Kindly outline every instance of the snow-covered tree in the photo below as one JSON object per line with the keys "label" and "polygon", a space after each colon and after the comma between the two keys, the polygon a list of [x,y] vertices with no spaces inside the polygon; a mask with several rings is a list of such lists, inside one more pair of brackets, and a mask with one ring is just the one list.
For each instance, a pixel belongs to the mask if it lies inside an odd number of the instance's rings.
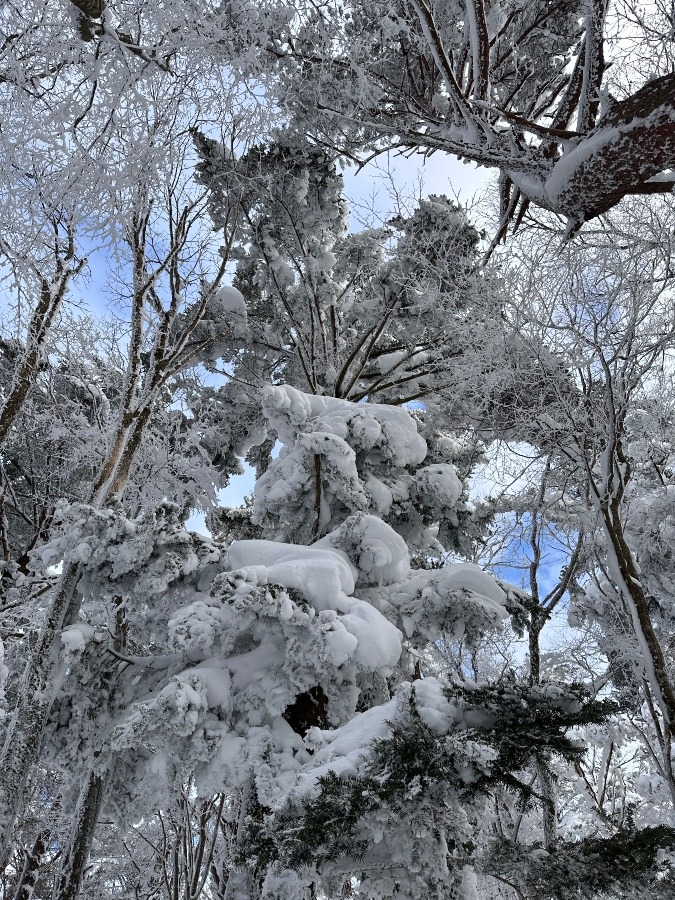
{"label": "snow-covered tree", "polygon": [[[669,192],[673,148],[671,14],[657,3],[646,12],[604,1],[317,4],[31,2],[2,7],[0,168],[2,323],[0,338],[0,869],[2,900],[98,898],[245,900],[326,896],[496,898],[670,896],[673,858],[672,481],[672,216],[667,199],[631,203],[626,195]],[[431,195],[375,228],[351,229],[339,166],[390,147],[449,152],[501,170],[500,237],[533,206],[552,241],[530,231],[489,269],[481,264],[482,235],[447,196]],[[493,501],[471,502],[469,482],[500,441],[516,441],[531,462],[530,486],[515,493],[502,478]],[[218,493],[244,457],[257,468],[254,496],[243,510],[217,510]],[[99,265],[117,302],[115,324],[76,312]],[[547,622],[568,606],[572,618],[564,652],[546,646]],[[514,589],[490,539],[524,559],[529,579]],[[221,523],[208,538],[185,530],[191,508]],[[568,236],[590,218],[599,222],[562,248],[556,213],[569,218]],[[542,563],[554,538],[562,572],[550,582]],[[482,548],[500,579],[473,564]],[[528,631],[529,655],[518,654],[522,631]]]}
{"label": "snow-covered tree", "polygon": [[502,208],[500,236],[513,219],[520,222],[530,203],[567,217],[571,231],[611,208],[626,195],[671,192],[674,142],[671,13],[664,4],[639,5],[605,0],[566,0],[562,2],[409,0],[375,3],[302,5],[288,32],[274,35],[273,51],[289,87],[288,106],[308,132],[360,160],[364,144],[372,148],[395,147],[416,148],[426,153],[441,151],[499,170]]}
{"label": "snow-covered tree", "polygon": [[[659,825],[670,821],[671,722],[667,698],[672,687],[671,628],[666,610],[672,605],[666,547],[658,537],[669,529],[669,399],[672,305],[669,234],[670,206],[633,204],[630,223],[617,212],[590,236],[553,259],[545,240],[531,236],[510,246],[510,263],[520,260],[503,311],[513,326],[519,353],[502,358],[500,391],[508,396],[531,384],[529,406],[513,405],[506,420],[495,413],[493,402],[496,369],[490,368],[478,393],[483,399],[484,429],[525,444],[515,446],[514,463],[521,453],[530,485],[513,498],[501,497],[511,538],[505,545],[524,567],[531,596],[523,601],[529,613],[530,678],[582,678],[619,701],[624,711],[611,728],[583,732],[597,750],[573,766],[580,779],[573,790],[556,788],[556,820],[563,837],[573,821],[577,836],[584,832],[583,818],[592,814],[601,833],[611,837],[636,825]],[[584,649],[569,635],[567,655],[539,645],[542,624],[566,605]],[[561,580],[545,577],[545,556],[553,558]],[[647,895],[657,890],[645,875],[643,889]],[[602,893],[590,877],[585,889]],[[510,812],[505,821],[522,821]]]}
{"label": "snow-covered tree", "polygon": [[382,227],[348,231],[348,206],[336,158],[291,131],[279,131],[268,145],[254,147],[237,160],[221,143],[195,135],[201,157],[200,178],[210,189],[210,208],[216,229],[226,226],[233,209],[240,208],[243,221],[235,251],[238,261],[235,283],[247,298],[251,346],[240,364],[243,381],[258,375],[264,382],[277,379],[307,391],[358,401],[366,397],[400,404],[438,392],[447,386],[455,359],[469,343],[476,316],[484,320],[496,314],[496,298],[487,279],[475,272],[480,234],[457,205],[441,195],[422,200],[411,215],[392,220]]}
{"label": "snow-covered tree", "polygon": [[[71,677],[90,686],[86,700],[63,682],[48,740],[55,760],[92,754],[98,772],[105,765],[101,802],[123,820],[138,814],[158,792],[177,790],[189,774],[202,794],[242,793],[230,880],[233,896],[275,895],[359,878],[361,891],[377,897],[399,885],[409,896],[474,883],[469,869],[480,863],[470,848],[480,837],[480,819],[491,785],[503,784],[528,796],[531,788],[517,776],[529,759],[545,765],[548,752],[576,760],[584,750],[564,736],[567,728],[588,721],[602,721],[611,707],[589,701],[578,689],[549,684],[541,688],[460,686],[431,677],[416,682],[421,651],[430,640],[475,639],[518,611],[518,604],[491,578],[470,563],[412,571],[405,541],[374,514],[333,511],[332,531],[308,546],[272,540],[234,541],[225,553],[202,539],[185,534],[171,510],[131,521],[119,514],[80,507],[62,512],[63,537],[52,543],[50,553],[80,565],[84,616],[61,635]],[[118,650],[103,628],[118,597],[124,599],[129,635],[140,634],[169,652],[138,655]],[[402,420],[398,430],[383,434],[382,443],[400,444]],[[285,515],[301,524],[307,516],[291,504]],[[397,411],[412,435],[415,421],[404,410]],[[345,817],[336,831],[334,807]],[[348,401],[332,401],[343,414]],[[525,707],[531,716],[516,726]],[[112,693],[109,668],[117,673]],[[391,839],[382,846],[383,828]]]}
{"label": "snow-covered tree", "polygon": [[[420,200],[418,207],[376,229],[348,230],[342,179],[331,156],[290,131],[283,131],[267,146],[254,148],[238,160],[222,145],[197,134],[200,178],[210,189],[210,208],[216,229],[226,226],[234,208],[240,208],[244,223],[233,255],[239,259],[234,282],[247,298],[247,341],[227,373],[232,379],[213,401],[222,405],[222,438],[246,453],[262,478],[260,492],[279,479],[282,465],[291,472],[300,457],[314,460],[309,467],[301,465],[292,477],[300,492],[295,501],[311,511],[303,529],[286,528],[284,539],[303,541],[327,528],[327,506],[321,513],[319,493],[331,467],[330,454],[347,452],[344,441],[357,453],[349,487],[342,476],[341,507],[353,512],[370,508],[394,524],[419,552],[437,552],[463,544],[466,552],[489,512],[468,507],[462,485],[481,451],[465,415],[457,412],[466,394],[467,376],[493,341],[504,340],[496,281],[477,270],[479,234],[462,209],[442,195]],[[405,468],[417,462],[414,448],[384,460],[391,485],[382,484],[366,457],[390,438],[386,434],[404,419],[393,407],[415,404],[418,427],[427,444],[426,467],[415,487]],[[317,431],[314,450],[296,441],[297,432]],[[267,391],[261,405],[257,389],[270,384],[284,384],[285,395]],[[290,387],[316,396],[315,400],[292,402]],[[282,441],[284,463],[270,459],[276,437]],[[273,513],[271,504],[265,513],[253,509],[254,522]],[[390,420],[388,426],[372,422],[372,416]],[[369,402],[354,413],[354,403]]]}

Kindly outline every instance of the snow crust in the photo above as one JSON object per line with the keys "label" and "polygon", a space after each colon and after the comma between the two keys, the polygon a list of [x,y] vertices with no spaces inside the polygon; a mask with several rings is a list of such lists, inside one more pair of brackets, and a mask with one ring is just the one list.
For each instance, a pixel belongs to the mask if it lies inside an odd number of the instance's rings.
{"label": "snow crust", "polygon": [[327,609],[338,609],[345,612],[350,605],[346,598],[354,592],[357,573],[346,554],[337,550],[314,546],[309,547],[258,540],[232,542],[228,551],[228,557],[233,568],[239,570],[247,582],[261,585],[274,583],[298,590],[306,596],[317,612]]}
{"label": "snow crust", "polygon": [[289,385],[265,387],[263,391],[263,408],[266,416],[284,444],[293,443],[298,432],[314,420],[316,426],[313,430],[333,435],[344,440],[349,436],[354,436],[358,449],[377,449],[400,466],[416,465],[422,462],[427,452],[426,442],[418,433],[413,420],[404,409],[380,404],[356,404],[342,399],[305,394]]}

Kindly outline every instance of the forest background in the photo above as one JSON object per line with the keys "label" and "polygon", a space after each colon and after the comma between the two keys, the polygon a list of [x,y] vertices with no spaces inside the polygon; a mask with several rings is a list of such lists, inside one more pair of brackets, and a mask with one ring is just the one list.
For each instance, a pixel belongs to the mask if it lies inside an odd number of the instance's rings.
{"label": "forest background", "polygon": [[[673,560],[673,164],[675,160],[674,11],[669,1],[543,0],[257,3],[9,0],[0,10],[0,174],[2,314],[0,345],[0,896],[5,900],[100,898],[247,900],[359,896],[378,898],[674,897],[675,570]],[[373,167],[422,166],[446,174],[457,158],[493,178],[481,206],[463,205],[437,178],[431,194],[391,170],[366,198],[346,196]],[[222,505],[245,461],[254,493],[237,508]]]}

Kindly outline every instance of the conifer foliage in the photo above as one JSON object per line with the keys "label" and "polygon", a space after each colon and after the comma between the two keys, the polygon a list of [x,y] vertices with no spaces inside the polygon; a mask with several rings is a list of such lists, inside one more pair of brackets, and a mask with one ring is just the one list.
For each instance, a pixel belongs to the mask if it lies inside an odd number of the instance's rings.
{"label": "conifer foliage", "polygon": [[[672,9],[592,0],[402,0],[343,3],[10,2],[0,10],[0,303],[0,900],[394,900],[673,898],[675,847],[675,643],[673,537],[673,151]],[[351,218],[342,171],[393,149],[445,152],[499,170],[500,209],[486,232],[445,188],[407,201],[399,191],[392,213],[359,225]],[[238,508],[224,507],[223,492],[247,463],[252,493]]]}

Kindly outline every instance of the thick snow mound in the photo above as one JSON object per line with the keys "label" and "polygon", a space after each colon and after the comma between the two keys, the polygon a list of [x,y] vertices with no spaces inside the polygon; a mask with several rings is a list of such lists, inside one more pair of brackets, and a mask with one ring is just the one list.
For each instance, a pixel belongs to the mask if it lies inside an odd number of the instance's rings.
{"label": "thick snow mound", "polygon": [[[345,553],[327,546],[308,547],[261,541],[239,541],[232,544],[229,550],[230,564],[237,567],[234,576],[246,582],[238,590],[242,591],[254,586],[276,585],[296,591],[304,597],[314,612],[320,614],[324,637],[332,663],[338,667],[349,661],[361,671],[390,673],[400,657],[402,636],[399,630],[370,604],[352,596],[355,589],[355,571]],[[288,621],[293,617],[293,605],[290,598],[287,602],[288,609],[279,608],[279,620]]]}
{"label": "thick snow mound", "polygon": [[312,547],[327,546],[344,551],[359,572],[359,582],[374,585],[389,585],[405,580],[410,572],[410,559],[407,546],[403,538],[388,525],[376,516],[365,514],[357,514],[350,517],[337,529],[315,543]]}
{"label": "thick snow mound", "polygon": [[279,584],[299,591],[311,604],[317,612],[328,609],[345,611],[352,606],[348,599],[355,589],[356,573],[345,553],[326,547],[308,547],[260,540],[234,541],[227,552],[232,569],[239,570],[248,582],[260,585],[269,584]]}
{"label": "thick snow mound", "polygon": [[[398,466],[418,465],[426,458],[427,446],[423,438],[419,435],[414,421],[406,410],[382,404],[355,403],[342,399],[305,394],[289,386],[268,386],[263,391],[263,407],[265,415],[283,443],[293,443],[299,431],[321,431],[349,441],[350,446],[358,450],[371,450],[376,448],[384,456],[390,459]],[[306,428],[311,422],[315,427]]]}
{"label": "thick snow mound", "polygon": [[222,320],[223,324],[231,328],[235,337],[245,337],[248,325],[246,301],[242,293],[237,289],[231,286],[226,286],[219,289],[216,293],[211,304],[212,309],[208,311],[216,318]]}
{"label": "thick snow mound", "polygon": [[418,471],[419,489],[433,497],[437,503],[445,507],[455,507],[463,492],[463,485],[456,472],[455,468],[450,464],[437,464],[423,468]]}
{"label": "thick snow mound", "polygon": [[434,677],[427,677],[414,683],[414,696],[416,708],[422,722],[436,735],[442,736],[448,733],[451,727],[462,720],[462,711],[451,704],[445,695],[443,683]]}
{"label": "thick snow mound", "polygon": [[370,757],[373,741],[389,737],[391,733],[390,722],[397,717],[398,699],[395,698],[383,704],[356,715],[349,722],[338,729],[330,730],[311,729],[307,736],[306,744],[315,751],[307,771],[299,776],[293,791],[301,795],[311,793],[316,789],[319,779],[332,772],[342,778],[358,774],[362,765]]}
{"label": "thick snow mound", "polygon": [[[412,415],[403,408],[306,394],[289,386],[268,386],[263,391],[263,415],[283,445],[278,456],[255,485],[252,521],[263,528],[263,537],[308,544],[340,525],[349,515],[368,513],[397,522],[410,518],[451,516],[463,488],[452,465],[443,464],[426,467],[419,476],[416,470],[427,456],[427,446]],[[416,512],[411,508],[416,502],[420,508]]]}

